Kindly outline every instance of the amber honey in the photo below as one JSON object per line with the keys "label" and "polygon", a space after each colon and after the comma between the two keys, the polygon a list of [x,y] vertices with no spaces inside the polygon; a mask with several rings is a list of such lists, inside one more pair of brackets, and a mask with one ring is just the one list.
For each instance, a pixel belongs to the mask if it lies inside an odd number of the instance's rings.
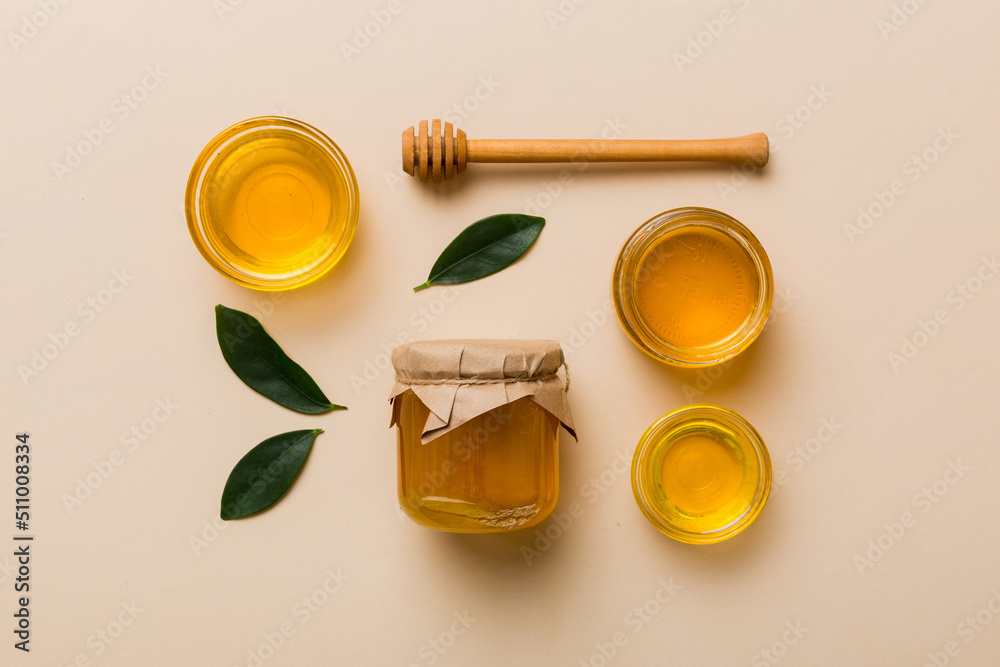
{"label": "amber honey", "polygon": [[753,264],[745,251],[728,236],[711,228],[683,228],[667,233],[652,246],[642,258],[635,287],[636,302],[645,322],[659,338],[679,348],[704,348],[713,346],[739,329],[752,313],[756,279]]}
{"label": "amber honey", "polygon": [[528,527],[537,524],[551,512],[558,498],[558,419],[525,397],[476,417],[450,432],[425,444],[421,443],[421,429],[430,411],[411,391],[400,396],[398,442],[398,494],[401,507],[410,518],[423,526],[457,532],[490,532]]}
{"label": "amber honey", "polygon": [[691,405],[671,412],[657,420],[640,439],[633,460],[632,474],[633,490],[637,503],[647,518],[662,532],[680,541],[692,543],[711,543],[726,539],[742,531],[754,521],[766,502],[771,487],[771,461],[765,445],[756,430],[738,413],[711,405]]}
{"label": "amber honey", "polygon": [[567,395],[569,382],[562,349],[557,340],[463,339],[406,342],[393,350],[392,361],[396,376],[390,399],[393,409],[391,424],[396,427],[398,459],[397,488],[400,507],[416,523],[436,530],[466,533],[492,533],[526,528],[542,522],[553,510],[559,495],[559,429],[564,428],[575,437]]}
{"label": "amber honey", "polygon": [[743,477],[738,452],[727,440],[707,430],[679,437],[665,452],[660,471],[660,485],[666,498],[676,506],[678,512],[693,516],[716,511],[730,499],[737,496]]}
{"label": "amber honey", "polygon": [[282,118],[259,118],[241,122],[224,131],[205,148],[195,165],[188,185],[187,210],[189,227],[198,248],[213,267],[236,282],[259,289],[285,289],[310,283],[335,265],[351,243],[358,216],[358,187],[351,167],[337,146],[318,130],[298,121]]}
{"label": "amber honey", "polygon": [[706,365],[721,362],[739,353],[753,342],[764,326],[770,306],[772,291],[771,268],[766,255],[754,235],[736,220],[718,211],[692,208],[669,211],[648,221],[631,236],[620,253],[613,280],[613,296],[620,321],[628,334],[641,349],[658,360],[677,365]]}

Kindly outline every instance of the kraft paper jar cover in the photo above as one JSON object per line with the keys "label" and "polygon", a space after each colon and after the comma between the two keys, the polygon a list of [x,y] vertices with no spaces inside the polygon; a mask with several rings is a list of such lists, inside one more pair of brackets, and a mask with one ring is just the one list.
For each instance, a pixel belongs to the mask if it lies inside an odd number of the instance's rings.
{"label": "kraft paper jar cover", "polygon": [[[389,402],[408,390],[412,390],[431,412],[422,430],[422,442],[426,443],[454,429],[473,418],[524,397],[528,397],[559,420],[569,433],[576,439],[568,398],[569,377],[562,349],[557,341],[545,340],[433,340],[404,343],[393,350],[392,361],[397,375]],[[390,427],[398,422],[398,402],[395,402]]]}

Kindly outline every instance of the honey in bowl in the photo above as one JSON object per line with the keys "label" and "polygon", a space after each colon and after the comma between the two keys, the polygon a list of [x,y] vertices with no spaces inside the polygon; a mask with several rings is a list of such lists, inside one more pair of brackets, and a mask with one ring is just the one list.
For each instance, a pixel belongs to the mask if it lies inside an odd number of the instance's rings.
{"label": "honey in bowl", "polygon": [[708,209],[690,208],[669,211],[653,218],[638,229],[624,245],[615,268],[612,290],[617,314],[627,334],[644,352],[661,361],[678,366],[709,365],[725,361],[748,347],[763,329],[770,307],[773,289],[770,263],[760,243],[746,227],[726,214]]}
{"label": "honey in bowl", "polygon": [[256,289],[275,290],[300,286],[316,280],[340,260],[353,238],[358,216],[359,204],[357,181],[345,156],[329,138],[307,124],[287,118],[268,117],[246,120],[227,129],[210,142],[194,165],[186,192],[188,227],[201,253],[216,270],[236,282]]}
{"label": "honey in bowl", "polygon": [[753,308],[754,268],[747,254],[727,236],[713,229],[692,227],[668,232],[650,248],[642,258],[636,284],[636,300],[647,324],[657,336],[679,348],[706,348],[716,344],[736,331],[751,314]]}
{"label": "honey in bowl", "polygon": [[666,414],[649,427],[637,446],[632,464],[632,483],[635,499],[646,518],[663,533],[680,541],[695,544],[709,544],[727,539],[743,531],[756,519],[767,501],[772,481],[771,461],[766,446],[757,431],[740,414],[712,405],[690,405]]}

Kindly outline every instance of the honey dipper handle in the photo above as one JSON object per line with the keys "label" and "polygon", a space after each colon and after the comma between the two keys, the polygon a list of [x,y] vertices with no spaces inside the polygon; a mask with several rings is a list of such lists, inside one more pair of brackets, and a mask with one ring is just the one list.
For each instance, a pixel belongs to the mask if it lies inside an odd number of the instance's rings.
{"label": "honey dipper handle", "polygon": [[763,132],[740,137],[703,140],[467,140],[467,162],[520,163],[537,163],[583,161],[610,162],[652,161],[700,161],[749,163],[762,168],[768,161],[769,149],[768,138]]}

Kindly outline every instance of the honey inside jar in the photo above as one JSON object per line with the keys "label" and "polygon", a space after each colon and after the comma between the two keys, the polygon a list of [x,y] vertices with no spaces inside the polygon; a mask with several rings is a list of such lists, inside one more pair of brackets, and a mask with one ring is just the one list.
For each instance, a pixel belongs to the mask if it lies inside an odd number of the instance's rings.
{"label": "honey inside jar", "polygon": [[397,429],[398,472],[397,477],[398,502],[406,515],[419,525],[442,531],[469,533],[492,533],[526,528],[542,522],[552,511],[558,499],[558,442],[560,427],[576,438],[568,401],[569,380],[561,345],[553,340],[462,339],[406,342],[392,350],[392,362],[396,376],[390,399],[393,414],[389,424]]}
{"label": "honey inside jar", "polygon": [[663,416],[649,428],[640,441],[633,460],[633,489],[637,503],[650,521],[664,533],[678,540],[691,543],[711,543],[733,536],[750,524],[761,510],[768,496],[771,482],[771,462],[766,448],[754,428],[736,413],[715,406],[695,405],[682,408]]}
{"label": "honey inside jar", "polygon": [[760,243],[748,229],[732,217],[711,209],[687,208],[668,211],[649,220],[627,240],[620,253],[613,275],[612,292],[616,311],[626,333],[644,352],[660,361],[678,366],[698,366],[720,363],[746,349],[762,331],[770,309],[773,289],[770,263]]}
{"label": "honey inside jar", "polygon": [[309,283],[338,261],[352,239],[358,215],[357,183],[344,155],[326,136],[302,122],[280,118],[260,118],[242,122],[221,133],[208,145],[196,163],[188,187],[188,217],[192,235],[201,252],[215,268],[235,281],[260,289],[282,289]]}
{"label": "honey inside jar", "polygon": [[425,444],[421,443],[421,429],[430,411],[411,391],[400,395],[398,443],[398,490],[401,507],[412,520],[424,526],[458,532],[488,532],[528,527],[537,524],[552,511],[558,496],[558,419],[528,399],[524,398],[492,410]]}

